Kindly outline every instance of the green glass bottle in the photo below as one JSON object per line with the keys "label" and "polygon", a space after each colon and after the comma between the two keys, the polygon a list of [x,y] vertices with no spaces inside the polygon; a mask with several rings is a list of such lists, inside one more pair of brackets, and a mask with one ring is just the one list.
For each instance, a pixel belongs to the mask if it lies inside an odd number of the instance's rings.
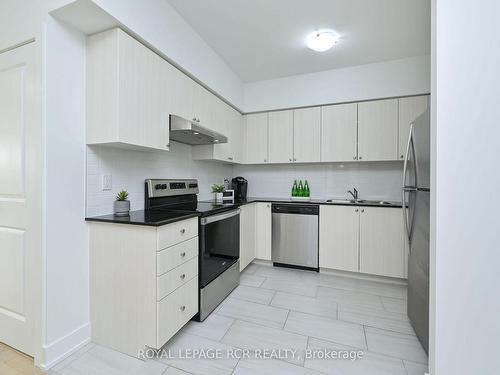
{"label": "green glass bottle", "polygon": [[304,192],[304,196],[306,197],[310,197],[310,189],[308,183],[307,179],[306,181],[305,179]]}
{"label": "green glass bottle", "polygon": [[298,187],[298,192],[297,196],[302,197],[304,196],[304,188],[302,183],[302,179],[301,181],[300,179]]}
{"label": "green glass bottle", "polygon": [[294,180],[293,186],[292,189],[292,197],[296,197],[297,195],[297,191],[298,187],[297,186],[297,180]]}

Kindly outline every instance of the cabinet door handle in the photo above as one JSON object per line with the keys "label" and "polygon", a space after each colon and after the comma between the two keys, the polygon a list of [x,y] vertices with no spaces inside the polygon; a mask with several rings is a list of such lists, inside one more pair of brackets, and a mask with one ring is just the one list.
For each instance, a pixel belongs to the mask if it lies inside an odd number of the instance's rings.
{"label": "cabinet door handle", "polygon": [[358,158],[355,156],[353,156],[353,160],[356,160]]}
{"label": "cabinet door handle", "polygon": [[185,311],[186,307],[185,305],[181,306],[180,307],[180,311]]}
{"label": "cabinet door handle", "polygon": [[364,213],[366,211],[363,209],[361,209],[361,212]]}
{"label": "cabinet door handle", "polygon": [[264,162],[267,162],[267,159],[264,159]]}
{"label": "cabinet door handle", "polygon": [[289,161],[292,161],[292,158],[289,158]]}
{"label": "cabinet door handle", "polygon": [[297,159],[295,158],[292,160],[297,161]]}
{"label": "cabinet door handle", "polygon": [[186,256],[186,252],[184,252],[180,253],[181,258],[182,257],[185,257]]}
{"label": "cabinet door handle", "polygon": [[362,160],[362,158],[363,157],[359,156],[359,160]]}
{"label": "cabinet door handle", "polygon": [[183,234],[186,232],[186,229],[184,228],[180,230],[180,233]]}
{"label": "cabinet door handle", "polygon": [[180,277],[181,279],[185,279],[186,275],[185,274],[181,274]]}
{"label": "cabinet door handle", "polygon": [[355,209],[355,212],[358,212],[359,210],[360,209]]}
{"label": "cabinet door handle", "polygon": [[404,159],[404,155],[400,155],[400,159]]}

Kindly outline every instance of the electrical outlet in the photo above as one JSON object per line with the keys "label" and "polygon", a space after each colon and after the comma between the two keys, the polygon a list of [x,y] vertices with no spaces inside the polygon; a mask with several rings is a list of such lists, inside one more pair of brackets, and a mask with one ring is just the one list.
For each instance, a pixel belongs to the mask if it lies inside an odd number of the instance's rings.
{"label": "electrical outlet", "polygon": [[105,191],[112,190],[112,175],[102,175],[102,191]]}

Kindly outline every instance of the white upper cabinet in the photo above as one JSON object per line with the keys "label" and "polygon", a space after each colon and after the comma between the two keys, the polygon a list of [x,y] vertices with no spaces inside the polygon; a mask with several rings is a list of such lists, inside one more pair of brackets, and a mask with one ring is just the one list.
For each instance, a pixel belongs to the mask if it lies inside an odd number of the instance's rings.
{"label": "white upper cabinet", "polygon": [[294,141],[293,140],[293,110],[270,112],[268,120],[269,128],[269,162],[274,163],[288,163],[293,162],[294,157],[293,152]]}
{"label": "white upper cabinet", "polygon": [[389,99],[387,100],[381,100],[358,103],[358,160],[367,161],[398,160],[398,99]]}
{"label": "white upper cabinet", "polygon": [[268,113],[259,113],[255,114],[244,115],[244,162],[250,164],[258,164],[267,163],[269,158],[268,153]]}
{"label": "white upper cabinet", "polygon": [[357,103],[351,103],[349,104],[344,104],[325,106],[321,107],[321,162],[327,162],[352,161],[357,160]]}
{"label": "white upper cabinet", "polygon": [[385,276],[401,278],[405,278],[405,260],[406,262],[404,231],[402,213],[401,209],[378,207],[360,207],[360,235],[359,252],[360,272]]}
{"label": "white upper cabinet", "polygon": [[403,160],[405,156],[409,132],[410,124],[424,112],[428,107],[429,98],[428,94],[423,96],[419,96],[402,98],[399,99],[399,142],[398,149],[399,159]]}
{"label": "white upper cabinet", "polygon": [[227,137],[228,141],[227,143],[209,145],[193,146],[192,153],[194,160],[216,160],[231,163],[238,163],[242,162],[243,154],[243,122],[242,115],[237,111],[213,95],[208,101],[212,103],[210,106],[211,110],[210,119],[210,123],[204,124],[200,117],[200,124],[222,134]]}
{"label": "white upper cabinet", "polygon": [[208,90],[193,81],[194,88],[193,101],[192,114],[192,118],[187,118],[197,122],[201,125],[210,129],[216,130],[216,125],[212,123],[213,117],[213,104],[215,100],[215,96],[211,94]]}
{"label": "white upper cabinet", "polygon": [[170,111],[168,93],[163,87],[166,78],[171,72],[161,67],[164,61],[156,54],[120,29],[113,29],[89,37],[87,43],[87,144],[110,144],[122,146],[168,150],[169,138],[169,117]]}
{"label": "white upper cabinet", "polygon": [[166,89],[170,92],[172,105],[171,113],[180,117],[191,120],[195,118],[194,111],[193,113],[195,90],[195,82],[176,68],[165,62],[165,69],[172,70]]}
{"label": "white upper cabinet", "polygon": [[293,162],[320,162],[321,132],[321,111],[320,107],[311,107],[313,108],[296,109],[293,113],[293,136],[294,142],[293,155],[294,153]]}

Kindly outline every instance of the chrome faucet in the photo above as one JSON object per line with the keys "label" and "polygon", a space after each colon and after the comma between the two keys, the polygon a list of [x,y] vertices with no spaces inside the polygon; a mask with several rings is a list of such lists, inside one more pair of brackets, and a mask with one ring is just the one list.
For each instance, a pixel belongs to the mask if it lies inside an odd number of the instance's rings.
{"label": "chrome faucet", "polygon": [[358,199],[358,192],[356,188],[353,188],[353,191],[349,190],[348,189],[347,193],[351,194],[354,200],[357,201]]}

